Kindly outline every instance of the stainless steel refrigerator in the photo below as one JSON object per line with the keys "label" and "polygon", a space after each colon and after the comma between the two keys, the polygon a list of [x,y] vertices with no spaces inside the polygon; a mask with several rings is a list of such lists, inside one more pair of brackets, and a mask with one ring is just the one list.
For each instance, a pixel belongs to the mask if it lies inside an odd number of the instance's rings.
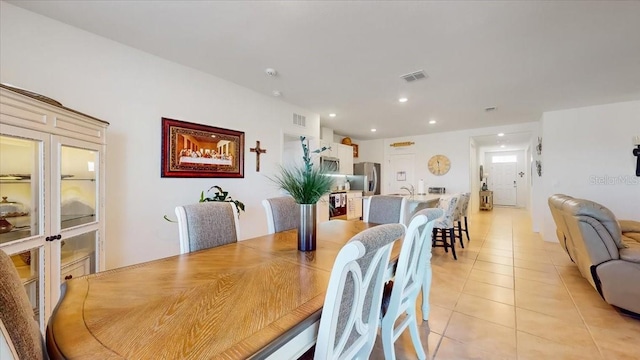
{"label": "stainless steel refrigerator", "polygon": [[371,162],[363,162],[354,164],[354,175],[364,175],[366,179],[366,183],[363,190],[365,195],[376,195],[380,194],[380,187],[381,179],[380,164]]}

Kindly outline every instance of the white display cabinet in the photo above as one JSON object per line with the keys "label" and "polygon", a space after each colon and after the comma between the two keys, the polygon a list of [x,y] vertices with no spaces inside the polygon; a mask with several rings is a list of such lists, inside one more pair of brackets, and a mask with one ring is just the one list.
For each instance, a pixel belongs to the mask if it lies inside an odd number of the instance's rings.
{"label": "white display cabinet", "polygon": [[0,248],[11,256],[26,289],[42,331],[60,296],[60,285],[67,279],[99,271],[104,269],[103,241],[105,237],[104,188],[105,170],[106,130],[108,123],[67,108],[49,98],[22,90],[0,85],[0,198]]}

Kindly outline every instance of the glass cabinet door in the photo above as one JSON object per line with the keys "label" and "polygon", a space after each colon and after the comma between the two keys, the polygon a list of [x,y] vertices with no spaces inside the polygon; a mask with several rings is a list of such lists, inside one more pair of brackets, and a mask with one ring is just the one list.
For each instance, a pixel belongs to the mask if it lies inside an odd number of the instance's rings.
{"label": "glass cabinet door", "polygon": [[45,153],[49,140],[49,136],[33,131],[2,124],[0,138],[0,249],[9,255],[18,273],[33,308],[35,317],[43,332],[46,325],[46,290],[49,285],[49,280],[47,276],[46,261],[47,248],[45,244],[46,228],[42,211],[46,203],[43,192],[45,167],[44,162]]}
{"label": "glass cabinet door", "polygon": [[98,151],[89,149],[68,146],[62,145],[60,149],[60,200],[60,228],[65,229],[89,223],[96,222],[96,201],[98,191],[96,177],[98,161]]}
{"label": "glass cabinet door", "polygon": [[20,137],[16,136],[0,135],[0,246],[13,241],[41,234],[42,230],[40,225],[38,212],[40,208],[41,199],[40,186],[41,188],[42,145],[40,140]]}
{"label": "glass cabinet door", "polygon": [[[54,182],[59,194],[59,202],[54,213],[57,228],[54,233],[61,235],[56,240],[51,242],[51,251],[53,259],[51,266],[53,267],[51,276],[59,280],[61,284],[73,278],[93,273],[100,269],[100,256],[98,244],[101,235],[99,219],[100,213],[99,205],[101,180],[100,173],[100,146],[95,144],[61,137],[54,137],[54,152],[60,155],[55,163]],[[52,298],[58,298],[60,291],[59,286],[51,289]]]}
{"label": "glass cabinet door", "polygon": [[96,272],[96,246],[98,239],[98,231],[93,231],[66,238],[61,242],[60,259],[60,281],[61,283],[72,278],[94,273]]}

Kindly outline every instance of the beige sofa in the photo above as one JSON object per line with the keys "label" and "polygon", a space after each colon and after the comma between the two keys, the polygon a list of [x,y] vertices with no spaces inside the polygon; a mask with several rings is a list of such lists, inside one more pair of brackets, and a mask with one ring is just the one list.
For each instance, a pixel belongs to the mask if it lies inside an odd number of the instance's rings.
{"label": "beige sofa", "polygon": [[618,221],[610,210],[600,204],[587,200],[574,198],[566,195],[556,194],[549,198],[548,203],[557,228],[556,232],[560,243],[582,274],[600,294],[607,303],[640,315],[640,222],[625,220]]}

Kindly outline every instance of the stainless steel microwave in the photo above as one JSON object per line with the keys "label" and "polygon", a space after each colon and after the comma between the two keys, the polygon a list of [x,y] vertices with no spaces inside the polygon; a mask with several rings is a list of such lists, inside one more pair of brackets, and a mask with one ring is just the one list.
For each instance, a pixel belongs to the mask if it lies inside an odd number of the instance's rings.
{"label": "stainless steel microwave", "polygon": [[326,172],[333,173],[338,173],[340,169],[340,161],[338,158],[325,156],[321,156],[320,159],[320,166],[322,170],[323,168]]}

